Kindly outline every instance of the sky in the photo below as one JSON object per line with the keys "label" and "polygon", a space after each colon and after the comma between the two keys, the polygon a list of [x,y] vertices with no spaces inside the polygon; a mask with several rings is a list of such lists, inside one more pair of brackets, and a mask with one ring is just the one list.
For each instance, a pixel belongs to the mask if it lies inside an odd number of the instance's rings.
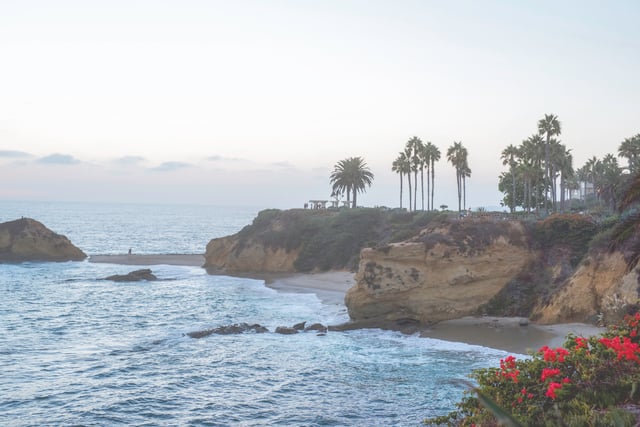
{"label": "sky", "polygon": [[[472,174],[467,184],[467,207],[499,207],[498,175],[505,170],[499,155],[508,144],[516,145],[537,131],[537,121],[547,114],[556,114],[562,124],[561,142],[572,150],[576,169],[589,158],[616,152],[621,141],[640,132],[640,1],[532,1],[288,0],[276,1],[154,0],[64,1],[0,0],[0,200],[36,200],[156,203],[162,202],[285,208],[300,207],[310,199],[330,199],[329,175],[338,160],[360,155],[375,175],[373,185],[357,200],[362,206],[399,206],[399,176],[391,172],[391,163],[413,135],[437,145],[443,154],[455,140],[467,147]],[[455,171],[444,157],[436,166],[435,205],[457,206]]]}

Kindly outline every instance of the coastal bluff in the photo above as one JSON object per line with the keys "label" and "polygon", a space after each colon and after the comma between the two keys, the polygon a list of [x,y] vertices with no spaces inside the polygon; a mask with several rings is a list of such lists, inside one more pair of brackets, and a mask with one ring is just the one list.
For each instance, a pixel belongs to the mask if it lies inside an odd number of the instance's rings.
{"label": "coastal bluff", "polygon": [[527,230],[518,222],[475,219],[471,220],[456,221],[428,226],[412,239],[379,247],[362,249],[357,277],[357,284],[347,292],[345,300],[351,319],[355,321],[411,321],[428,324],[475,314],[480,306],[487,303],[536,257],[536,252],[532,251]]}
{"label": "coastal bluff", "polygon": [[585,215],[552,215],[540,220],[517,220],[505,215],[471,215],[464,218],[441,212],[411,212],[381,209],[311,210],[294,209],[286,211],[270,210],[260,212],[253,222],[234,235],[211,240],[207,246],[204,267],[211,273],[249,274],[254,273],[301,273],[337,270],[355,272],[355,284],[346,292],[345,301],[351,320],[359,325],[424,325],[470,316],[521,317],[542,324],[577,322],[607,324],[619,318],[629,306],[638,303],[640,284],[640,233],[634,230],[630,243],[618,250],[612,250],[610,235],[614,222],[600,223]]}
{"label": "coastal bluff", "polygon": [[78,261],[83,260],[87,257],[85,253],[71,243],[68,238],[52,231],[36,220],[28,218],[24,218],[0,224],[0,262],[11,263],[30,261]]}

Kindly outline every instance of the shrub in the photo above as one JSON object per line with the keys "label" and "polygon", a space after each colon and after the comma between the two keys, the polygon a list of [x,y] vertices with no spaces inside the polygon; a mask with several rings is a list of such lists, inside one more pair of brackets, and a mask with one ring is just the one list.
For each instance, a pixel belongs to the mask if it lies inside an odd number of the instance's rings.
{"label": "shrub", "polygon": [[627,409],[640,403],[640,394],[637,389],[640,378],[640,313],[627,315],[620,324],[610,327],[604,334],[587,338],[569,335],[563,347],[557,348],[543,347],[526,359],[517,359],[511,356],[501,360],[499,367],[480,369],[470,374],[477,384],[476,390],[466,392],[456,411],[444,416],[425,420],[426,425],[470,426],[475,425],[492,426],[499,425],[496,416],[506,412],[515,425],[558,426],[589,426],[610,425],[629,426],[636,425],[636,416]]}

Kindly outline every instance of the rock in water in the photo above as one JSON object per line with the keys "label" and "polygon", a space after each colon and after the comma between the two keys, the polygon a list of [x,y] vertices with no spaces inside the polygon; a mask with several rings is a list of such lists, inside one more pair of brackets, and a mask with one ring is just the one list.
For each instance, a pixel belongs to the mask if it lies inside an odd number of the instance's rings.
{"label": "rock in water", "polygon": [[0,224],[0,262],[47,261],[79,261],[84,259],[88,256],[68,240],[65,236],[57,234],[46,227],[38,221],[28,218],[24,218]]}
{"label": "rock in water", "polygon": [[296,329],[295,329],[292,327],[278,326],[275,331],[276,333],[288,335],[291,334],[297,334],[299,331]]}
{"label": "rock in water", "polygon": [[261,325],[257,324],[250,325],[246,323],[240,323],[231,325],[221,326],[217,328],[190,332],[186,334],[192,338],[202,338],[214,334],[222,335],[239,334],[252,332],[255,333],[263,333],[268,332],[267,328]]}
{"label": "rock in water", "polygon": [[124,275],[114,275],[106,277],[104,280],[109,280],[117,282],[124,282],[147,281],[153,281],[157,280],[157,278],[150,269],[139,269],[141,270],[136,270]]}

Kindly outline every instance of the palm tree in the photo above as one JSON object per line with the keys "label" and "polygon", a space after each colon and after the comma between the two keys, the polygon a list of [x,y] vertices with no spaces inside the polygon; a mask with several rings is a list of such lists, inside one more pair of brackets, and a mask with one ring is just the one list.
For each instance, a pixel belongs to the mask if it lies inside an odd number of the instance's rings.
{"label": "palm tree", "polygon": [[330,181],[332,185],[332,190],[334,194],[347,193],[347,202],[350,203],[349,194],[352,193],[353,197],[352,208],[357,207],[357,192],[364,192],[366,186],[371,186],[374,177],[372,172],[368,168],[364,160],[360,157],[351,157],[339,161],[334,167],[334,169],[330,176]]}
{"label": "palm tree", "polygon": [[501,158],[503,161],[503,165],[509,164],[512,181],[512,191],[511,204],[510,208],[512,214],[515,212],[516,179],[516,175],[517,159],[519,155],[519,150],[512,143],[503,150],[501,154]]}
{"label": "palm tree", "polygon": [[[429,194],[429,180],[430,154],[427,149],[427,145],[421,144],[419,148],[420,167],[421,181],[421,207],[424,212],[424,171],[426,168],[427,176],[427,197]],[[428,197],[427,199],[427,206],[428,204]],[[428,141],[427,144],[431,144]]]}
{"label": "palm tree", "polygon": [[392,165],[392,171],[398,173],[400,177],[400,207],[402,210],[403,192],[403,174],[410,174],[410,164],[405,152],[400,152],[398,156],[394,161]]}
{"label": "palm tree", "polygon": [[421,140],[417,136],[413,136],[405,145],[405,149],[409,149],[411,162],[411,169],[414,174],[414,184],[413,211],[417,210],[417,179],[418,171],[421,170],[421,163],[420,154],[423,145]]}
{"label": "palm tree", "polygon": [[[456,170],[456,176],[458,196],[458,210],[460,215],[462,209],[463,180],[468,168],[467,161],[467,151],[465,147],[463,147],[461,142],[455,142],[447,150],[447,159]],[[468,170],[468,171],[470,175],[470,170]]]}
{"label": "palm tree", "polygon": [[[556,115],[550,114],[545,114],[545,117],[538,122],[538,128],[540,136],[546,135],[545,154],[545,177],[548,181],[548,185],[552,182],[550,171],[550,143],[551,137],[561,134],[561,124]],[[548,198],[546,188],[545,190],[545,199]],[[548,205],[545,200],[545,204],[547,207],[547,214],[548,212]]]}
{"label": "palm tree", "polygon": [[412,161],[411,163],[412,156],[412,152],[410,147],[405,147],[403,152],[405,161],[405,173],[407,177],[409,193],[409,211],[412,211],[412,188],[411,181]]}
{"label": "palm tree", "polygon": [[430,141],[426,145],[426,149],[429,153],[429,157],[431,161],[431,202],[430,206],[432,211],[434,208],[434,193],[435,181],[434,179],[435,161],[439,161],[441,157],[441,153],[439,149],[434,145]]}
{"label": "palm tree", "polygon": [[640,133],[632,137],[627,138],[621,143],[618,149],[618,157],[623,157],[627,159],[628,163],[628,167],[629,173],[633,175],[636,172],[640,169]]}

